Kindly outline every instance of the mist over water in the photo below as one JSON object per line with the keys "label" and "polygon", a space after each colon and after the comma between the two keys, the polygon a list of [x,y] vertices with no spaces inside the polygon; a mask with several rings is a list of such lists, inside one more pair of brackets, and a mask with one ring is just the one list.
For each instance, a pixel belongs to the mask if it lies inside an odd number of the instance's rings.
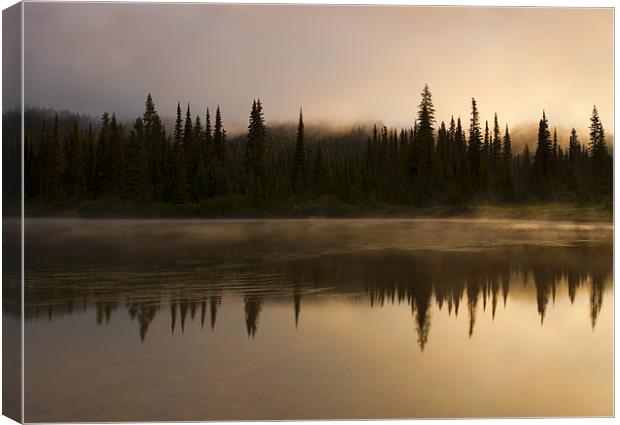
{"label": "mist over water", "polygon": [[26,409],[28,420],[158,420],[349,418],[610,415],[612,410],[612,225],[490,220],[108,220],[27,219],[26,228],[26,304]]}

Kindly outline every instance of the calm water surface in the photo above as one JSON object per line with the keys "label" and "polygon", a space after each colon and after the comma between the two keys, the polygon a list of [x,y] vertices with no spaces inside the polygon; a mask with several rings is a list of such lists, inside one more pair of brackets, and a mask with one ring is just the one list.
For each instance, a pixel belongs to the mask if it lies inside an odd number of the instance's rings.
{"label": "calm water surface", "polygon": [[[596,224],[454,220],[212,220],[206,221],[29,219],[26,224],[25,420],[30,421],[198,420],[241,419],[380,418],[523,416],[608,416],[613,414],[612,225]],[[10,307],[5,305],[5,320],[13,320]]]}

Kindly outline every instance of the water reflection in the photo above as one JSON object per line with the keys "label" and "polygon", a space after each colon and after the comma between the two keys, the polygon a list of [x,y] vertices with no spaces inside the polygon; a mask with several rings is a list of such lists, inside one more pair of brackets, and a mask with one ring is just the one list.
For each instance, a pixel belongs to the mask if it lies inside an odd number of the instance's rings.
{"label": "water reflection", "polygon": [[573,304],[581,286],[589,292],[589,319],[594,330],[602,306],[605,289],[611,286],[611,246],[603,244],[576,244],[572,246],[545,247],[528,245],[478,250],[431,250],[375,249],[341,253],[323,253],[292,258],[264,255],[249,258],[233,256],[215,263],[205,263],[200,261],[134,265],[77,266],[69,268],[31,270],[26,281],[25,317],[27,321],[54,320],[67,316],[93,315],[98,324],[106,325],[119,310],[125,310],[137,327],[137,333],[143,342],[147,336],[150,324],[158,314],[169,314],[170,332],[183,334],[188,323],[199,321],[201,329],[215,329],[219,309],[224,299],[232,303],[241,302],[247,334],[250,339],[260,337],[260,313],[272,303],[290,303],[295,328],[303,315],[303,302],[310,299],[317,301],[338,297],[354,302],[367,302],[370,308],[380,308],[386,304],[406,304],[410,307],[420,349],[424,350],[431,334],[433,310],[445,310],[456,318],[465,304],[469,323],[467,332],[470,338],[475,334],[477,315],[489,313],[494,320],[498,309],[507,306],[513,297],[530,303],[532,314],[538,314],[542,326],[561,288]]}
{"label": "water reflection", "polygon": [[[597,416],[613,414],[612,229],[609,225],[456,220],[293,220],[289,221],[75,220],[32,219],[25,223],[25,407],[27,422],[383,418],[547,416]],[[3,297],[4,313],[20,318],[20,312]]]}

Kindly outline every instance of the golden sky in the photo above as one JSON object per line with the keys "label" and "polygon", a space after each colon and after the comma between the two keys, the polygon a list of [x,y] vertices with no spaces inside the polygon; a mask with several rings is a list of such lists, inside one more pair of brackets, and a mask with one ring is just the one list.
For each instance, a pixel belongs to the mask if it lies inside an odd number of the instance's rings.
{"label": "golden sky", "polygon": [[483,120],[491,120],[494,110],[509,125],[539,120],[543,107],[552,125],[586,128],[593,104],[597,105],[606,129],[613,129],[613,9],[426,7],[400,6],[304,6],[161,4],[106,4],[26,3],[25,13],[26,103],[74,110],[99,115],[106,109],[130,118],[142,112],[145,95],[151,92],[162,115],[173,116],[177,101],[191,102],[194,114],[219,104],[230,127],[245,125],[253,97],[263,99],[267,121],[294,121],[301,105],[307,121],[345,124],[375,120],[398,126],[411,126],[423,84],[429,83],[439,120],[449,120],[451,114],[468,117],[471,97],[478,99]]}

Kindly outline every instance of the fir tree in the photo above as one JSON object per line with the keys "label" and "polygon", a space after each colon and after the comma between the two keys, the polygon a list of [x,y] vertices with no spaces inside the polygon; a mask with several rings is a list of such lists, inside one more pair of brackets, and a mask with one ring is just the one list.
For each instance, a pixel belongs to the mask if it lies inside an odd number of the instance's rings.
{"label": "fir tree", "polygon": [[469,165],[472,185],[476,187],[479,185],[481,177],[481,144],[482,142],[478,110],[476,100],[472,97],[472,108],[469,132],[468,147]]}
{"label": "fir tree", "polygon": [[225,136],[219,104],[216,110],[216,114],[214,130],[213,136],[214,150],[215,157],[219,164],[222,165],[226,162]]}
{"label": "fir tree", "polygon": [[540,198],[547,198],[550,196],[553,152],[548,123],[545,112],[543,110],[543,116],[539,123],[538,138],[537,146],[534,159],[533,186]]}
{"label": "fir tree", "polygon": [[[250,185],[257,186],[261,186],[265,183],[266,163],[266,142],[267,132],[264,120],[260,99],[253,102],[248,129],[248,134],[244,159],[244,169],[246,177],[250,179]],[[253,189],[261,189],[257,187]]]}
{"label": "fir tree", "polygon": [[298,195],[304,189],[306,178],[306,154],[304,128],[303,114],[300,108],[299,120],[297,128],[297,135],[292,175],[292,181],[293,189]]}
{"label": "fir tree", "polygon": [[592,191],[599,194],[610,191],[611,164],[611,160],[608,154],[606,144],[604,131],[596,106],[594,106],[591,118],[589,151],[593,186]]}

